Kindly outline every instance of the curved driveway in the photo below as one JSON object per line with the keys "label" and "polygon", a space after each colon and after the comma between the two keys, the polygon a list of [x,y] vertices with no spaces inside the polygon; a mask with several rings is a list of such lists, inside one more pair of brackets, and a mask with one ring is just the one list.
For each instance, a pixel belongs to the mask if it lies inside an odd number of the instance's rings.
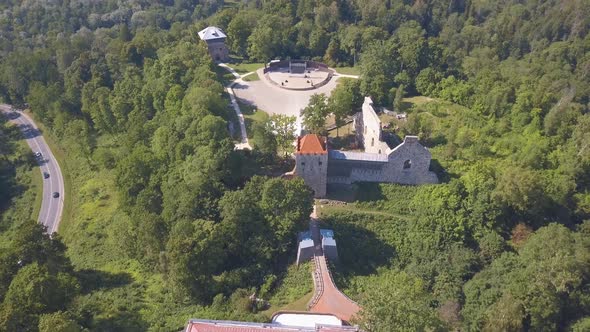
{"label": "curved driveway", "polygon": [[[59,166],[49,147],[42,136],[32,119],[27,115],[19,111],[12,111],[11,105],[0,104],[0,112],[4,115],[21,130],[27,143],[34,153],[40,152],[43,155],[37,159],[42,178],[45,172],[49,174],[49,178],[43,180],[43,192],[41,209],[39,212],[38,222],[47,227],[47,233],[51,234],[57,231],[60,223],[63,210],[65,192],[63,177]],[[53,197],[54,192],[60,193],[58,198]]]}

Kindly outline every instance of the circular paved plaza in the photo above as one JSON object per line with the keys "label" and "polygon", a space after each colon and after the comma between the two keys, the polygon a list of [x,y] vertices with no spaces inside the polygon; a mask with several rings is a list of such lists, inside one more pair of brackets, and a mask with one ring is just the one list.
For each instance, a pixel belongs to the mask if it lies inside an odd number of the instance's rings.
{"label": "circular paved plaza", "polygon": [[316,89],[303,91],[282,89],[271,82],[266,78],[262,67],[256,71],[261,80],[245,82],[247,81],[241,81],[233,86],[234,93],[241,101],[255,106],[259,109],[271,114],[278,114],[293,115],[297,117],[298,130],[301,126],[300,111],[307,106],[310,98],[313,94],[322,93],[329,97],[331,92],[336,86],[340,76],[336,74],[324,85]]}
{"label": "circular paved plaza", "polygon": [[310,89],[314,89],[314,86],[321,84],[330,79],[330,72],[313,69],[308,70],[304,73],[298,74],[291,73],[288,68],[281,68],[280,70],[274,71],[270,71],[266,74],[268,79],[275,83],[276,85],[286,89],[303,90]]}

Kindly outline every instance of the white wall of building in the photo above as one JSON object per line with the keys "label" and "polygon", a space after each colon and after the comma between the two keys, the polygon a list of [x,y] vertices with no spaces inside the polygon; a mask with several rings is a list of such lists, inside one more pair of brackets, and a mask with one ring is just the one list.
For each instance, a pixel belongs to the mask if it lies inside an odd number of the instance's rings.
{"label": "white wall of building", "polygon": [[273,317],[272,322],[281,325],[285,326],[302,327],[314,327],[317,325],[327,325],[342,326],[342,321],[335,316],[331,315],[305,314],[301,313],[280,313]]}
{"label": "white wall of building", "polygon": [[362,106],[362,113],[363,131],[362,135],[365,152],[371,153],[386,154],[389,152],[389,148],[386,143],[382,141],[382,133],[381,122],[373,107],[373,102],[370,97],[366,97]]}

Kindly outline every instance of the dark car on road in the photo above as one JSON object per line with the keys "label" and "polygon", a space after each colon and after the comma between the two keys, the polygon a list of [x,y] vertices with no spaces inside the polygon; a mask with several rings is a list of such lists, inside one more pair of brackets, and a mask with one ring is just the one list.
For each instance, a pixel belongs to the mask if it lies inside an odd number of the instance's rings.
{"label": "dark car on road", "polygon": [[58,192],[54,192],[52,196],[54,197],[52,198],[58,198],[59,197],[59,193]]}
{"label": "dark car on road", "polygon": [[50,178],[48,177],[50,176],[49,173],[45,172],[43,172],[43,175],[44,179]]}

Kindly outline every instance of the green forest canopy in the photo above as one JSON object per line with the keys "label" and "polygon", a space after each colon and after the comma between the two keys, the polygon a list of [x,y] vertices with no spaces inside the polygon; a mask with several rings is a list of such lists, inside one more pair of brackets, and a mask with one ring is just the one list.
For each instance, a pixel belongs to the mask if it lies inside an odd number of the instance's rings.
{"label": "green forest canopy", "polygon": [[[226,127],[231,116],[218,74],[196,32],[208,25],[217,25],[229,34],[228,44],[234,57],[256,62],[285,57],[321,60],[333,66],[359,66],[361,71],[360,92],[384,106],[399,105],[400,85],[407,95],[426,95],[437,101],[411,109],[401,133],[419,133],[435,157],[444,184],[417,188],[382,186],[374,201],[357,204],[385,213],[402,214],[412,221],[409,228],[387,220],[374,232],[393,248],[373,280],[358,279],[357,296],[368,309],[364,320],[376,328],[405,322],[398,317],[414,317],[434,328],[458,327],[471,331],[500,326],[516,330],[572,329],[583,332],[590,324],[587,224],[590,214],[590,5],[585,1],[384,1],[380,0],[158,1],[6,1],[0,3],[0,98],[7,103],[28,106],[62,150],[72,198],[58,238],[39,240],[35,249],[15,240],[2,244],[1,262],[0,330],[46,330],[48,325],[105,330],[179,330],[189,317],[267,320],[241,304],[240,296],[260,287],[277,288],[293,255],[295,230],[303,228],[311,207],[310,193],[302,182],[252,177],[276,161],[271,151],[236,152]],[[401,304],[398,312],[385,312],[387,320],[373,321],[381,301],[370,302],[365,282],[386,290],[410,280],[415,287],[403,291],[421,305],[411,316]],[[24,220],[3,227],[3,238],[43,237]],[[368,230],[367,214],[334,218]],[[354,270],[339,280],[344,285],[367,272]],[[32,287],[25,292],[20,285],[27,279]],[[398,204],[402,197],[412,198],[405,207]],[[14,257],[35,257],[14,264]],[[445,257],[456,258],[455,264],[445,264]],[[0,146],[5,150],[10,140],[1,140]],[[12,198],[3,194],[1,206]],[[33,293],[51,287],[48,294]],[[0,159],[6,170],[9,161]]]}

